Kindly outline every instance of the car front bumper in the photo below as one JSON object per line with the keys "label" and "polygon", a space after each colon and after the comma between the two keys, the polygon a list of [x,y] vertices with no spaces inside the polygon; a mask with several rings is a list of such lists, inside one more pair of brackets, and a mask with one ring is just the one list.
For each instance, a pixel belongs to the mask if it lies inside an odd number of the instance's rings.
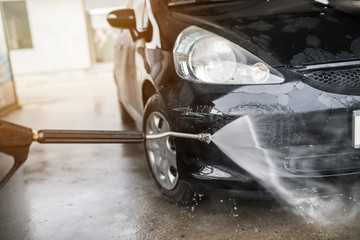
{"label": "car front bumper", "polygon": [[[279,177],[289,182],[296,180],[298,185],[323,181],[332,181],[339,178],[343,180],[357,178],[360,172],[360,151],[354,148],[352,142],[352,114],[354,110],[360,109],[360,96],[338,94],[326,92],[313,88],[300,80],[296,79],[280,85],[244,86],[239,87],[227,86],[200,85],[182,80],[181,90],[169,94],[173,97],[177,93],[179,101],[174,104],[168,104],[171,127],[174,131],[194,133],[207,132],[214,134],[233,121],[247,115],[251,120],[259,147],[264,150],[276,154],[271,156],[278,169],[277,173]],[[208,144],[184,139],[176,139],[178,169],[184,181],[188,182],[199,192],[203,189],[211,190],[218,189],[250,191],[264,189],[257,182],[252,175],[222,151],[213,143]],[[236,141],[241,141],[241,129],[233,129],[228,137]],[[314,178],[317,181],[307,181]],[[238,153],[239,158],[244,157]]]}

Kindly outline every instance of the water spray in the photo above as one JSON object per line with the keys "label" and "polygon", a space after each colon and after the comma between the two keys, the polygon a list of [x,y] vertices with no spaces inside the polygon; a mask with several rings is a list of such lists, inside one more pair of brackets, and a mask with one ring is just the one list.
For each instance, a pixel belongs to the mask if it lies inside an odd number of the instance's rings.
{"label": "water spray", "polygon": [[[304,218],[308,223],[327,224],[332,224],[347,221],[354,218],[359,212],[359,204],[354,200],[359,192],[357,186],[349,187],[347,183],[345,188],[338,182],[336,183],[321,181],[321,178],[315,179],[299,177],[297,178],[286,172],[282,163],[282,156],[280,152],[262,147],[261,142],[262,133],[258,126],[261,125],[262,119],[245,115],[226,125],[221,129],[212,135],[212,142],[222,151],[235,163],[254,177],[257,182],[269,190],[278,201],[291,207],[294,213]],[[347,194],[350,194],[350,198],[346,198]],[[355,183],[355,177],[353,182]]]}
{"label": "water spray", "polygon": [[204,133],[194,134],[178,132],[165,132],[151,135],[147,135],[140,131],[107,131],[85,130],[44,130],[34,131],[29,128],[5,121],[0,119],[0,152],[6,153],[14,158],[14,163],[12,167],[2,180],[0,182],[0,188],[6,184],[6,183],[17,170],[26,160],[28,156],[30,146],[34,141],[43,144],[121,144],[142,143],[147,140],[151,140],[168,137],[182,138],[196,140],[210,144],[212,136],[208,133]]}

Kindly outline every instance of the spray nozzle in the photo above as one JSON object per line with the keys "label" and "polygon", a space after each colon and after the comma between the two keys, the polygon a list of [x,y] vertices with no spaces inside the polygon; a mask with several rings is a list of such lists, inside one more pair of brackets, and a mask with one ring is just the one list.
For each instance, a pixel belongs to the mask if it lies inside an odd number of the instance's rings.
{"label": "spray nozzle", "polygon": [[205,142],[209,144],[211,141],[211,134],[207,133],[191,134],[187,133],[173,132],[165,132],[163,133],[150,135],[146,135],[146,140],[149,140],[161,138],[170,136],[173,137],[184,138],[198,140],[202,142]]}

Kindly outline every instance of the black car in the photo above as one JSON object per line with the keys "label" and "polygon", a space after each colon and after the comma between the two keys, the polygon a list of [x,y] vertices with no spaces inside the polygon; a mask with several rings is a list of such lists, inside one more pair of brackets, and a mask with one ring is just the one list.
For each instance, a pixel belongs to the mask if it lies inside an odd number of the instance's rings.
{"label": "black car", "polygon": [[[245,116],[251,120],[251,129],[256,135],[256,148],[277,154],[275,161],[282,179],[334,179],[357,176],[360,172],[360,146],[358,110],[360,106],[360,32],[359,5],[357,1],[297,0],[235,0],[231,1],[213,0],[133,0],[127,9],[121,9],[111,12],[107,18],[110,25],[121,29],[115,48],[115,65],[114,74],[118,90],[121,117],[124,122],[135,121],[136,125],[148,135],[170,131],[189,133],[214,133],[236,120]],[[267,178],[258,178],[243,165],[237,159],[246,158],[247,153],[231,156],[213,143],[207,144],[193,140],[168,137],[162,139],[146,141],[146,152],[149,165],[156,183],[164,197],[173,202],[182,203],[189,201],[195,194],[209,194],[224,191],[228,193],[240,194],[262,190]],[[229,134],[227,140],[230,145],[235,141],[234,134]]]}

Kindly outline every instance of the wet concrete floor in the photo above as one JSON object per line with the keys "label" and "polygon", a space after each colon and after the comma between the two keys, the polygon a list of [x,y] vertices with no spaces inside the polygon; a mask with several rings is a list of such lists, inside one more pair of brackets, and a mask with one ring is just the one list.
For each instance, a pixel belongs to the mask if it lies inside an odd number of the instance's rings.
{"label": "wet concrete floor", "polygon": [[[28,160],[5,187],[0,190],[0,239],[171,239],[360,239],[360,220],[358,212],[349,221],[328,225],[310,223],[305,219],[296,215],[287,207],[273,201],[245,200],[227,198],[222,196],[207,198],[189,207],[178,206],[167,202],[159,194],[148,170],[142,145],[42,145],[33,143]],[[130,129],[134,127],[121,124],[119,118],[115,87],[110,73],[103,74],[99,78],[58,80],[40,83],[22,84],[19,88],[19,97],[23,106],[21,110],[14,112],[4,118],[34,129]]]}

